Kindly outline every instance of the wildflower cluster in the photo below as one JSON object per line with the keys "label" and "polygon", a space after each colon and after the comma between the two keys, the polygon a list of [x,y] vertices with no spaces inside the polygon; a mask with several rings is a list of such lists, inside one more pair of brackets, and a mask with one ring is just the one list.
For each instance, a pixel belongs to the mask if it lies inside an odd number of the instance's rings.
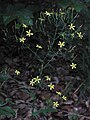
{"label": "wildflower cluster", "polygon": [[[27,25],[23,23],[22,26],[26,31],[25,30],[26,34],[25,37],[21,37],[19,38],[19,42],[20,42],[24,44],[26,40],[26,36],[29,37],[34,35],[34,34],[30,29],[28,30],[25,29],[27,28],[28,29],[28,26]],[[36,48],[38,49],[42,49],[42,46],[38,44],[36,44]]]}
{"label": "wildflower cluster", "polygon": [[76,32],[74,33],[71,33],[71,35],[74,39],[76,33],[76,35],[77,37],[81,39],[83,38],[83,33],[82,35],[81,31],[75,31],[75,27],[75,26],[72,22],[69,26],[69,29],[74,31]]}
{"label": "wildflower cluster", "polygon": [[[66,22],[65,16],[67,16],[65,12],[60,9],[60,11],[58,12],[50,12],[46,11],[40,15],[40,18],[38,18],[39,23],[40,27],[36,27],[43,33],[41,35],[39,31],[38,34],[40,34],[40,37],[45,38],[45,42],[47,37],[48,41],[49,41],[49,45],[45,47],[48,47],[49,52],[44,54],[46,54],[46,56],[44,58],[42,63],[43,63],[44,68],[47,66],[44,66],[46,62],[46,65],[50,63],[50,61],[52,61],[52,58],[55,58],[53,57],[50,57],[55,55],[52,55],[49,57],[50,52],[51,53],[53,54],[53,53],[58,56],[59,55],[61,55],[67,52],[69,48],[69,43],[72,39],[74,42],[74,38],[76,38],[76,40],[79,38],[78,42],[81,39],[83,39],[83,35],[81,31],[76,27],[74,22],[70,22],[65,24],[62,23]],[[44,77],[45,83],[47,88],[52,92],[53,91],[56,93],[54,94],[58,96],[62,99],[66,101],[67,99],[67,98],[64,94],[63,95],[61,91],[57,91],[56,92],[55,89],[55,85],[52,81],[51,77],[47,75],[45,76]],[[20,38],[19,37],[19,42],[23,43],[23,45],[26,40],[26,37],[30,37],[34,35],[34,33],[29,29],[28,31],[28,26],[24,24],[21,26],[24,28],[25,32],[25,36],[24,36]],[[34,86],[40,83],[41,81],[41,77],[44,76],[40,74],[40,76],[37,76],[35,77],[30,80],[30,84],[28,85],[33,86]],[[75,61],[70,59],[70,63],[72,64],[69,64],[70,69],[72,69],[72,70],[77,68],[77,64],[73,62]],[[53,101],[53,107],[55,108],[59,106],[60,105],[59,101]],[[39,49],[43,49],[43,45],[37,44],[36,45],[37,50]],[[17,70],[14,72],[18,75],[21,73]],[[32,52],[36,54],[35,55],[39,58],[37,53],[34,52]],[[60,23],[60,20],[62,20],[62,18],[64,22]],[[52,31],[51,28],[52,27],[55,26],[53,27],[55,28],[56,26],[55,32],[54,29],[52,28]],[[55,48],[55,52],[54,49],[54,45],[56,45]],[[51,26],[50,27],[50,29],[48,25],[53,25]],[[71,48],[73,47],[73,44],[72,43]],[[50,60],[47,60],[47,59],[51,58]],[[50,23],[47,24],[47,22],[48,22]],[[55,24],[53,23],[56,22]],[[65,51],[64,53],[62,52]],[[43,69],[42,72],[43,74]],[[42,81],[43,83],[43,78]],[[65,56],[64,54],[63,56]],[[43,36],[45,37],[42,37]]]}
{"label": "wildflower cluster", "polygon": [[40,83],[41,79],[38,75],[37,77],[32,79],[31,81],[30,79],[30,85],[33,86],[37,83]]}
{"label": "wildflower cluster", "polygon": [[22,37],[19,38],[19,42],[23,43],[24,44],[26,40],[26,36],[30,37],[30,36],[34,35],[33,34],[30,29],[28,30],[25,29],[28,29],[28,26],[27,25],[23,23],[22,26],[23,27],[26,31],[26,35]]}
{"label": "wildflower cluster", "polygon": [[[48,84],[48,86],[50,90],[51,91],[55,89],[55,85],[52,83],[51,82],[51,77],[47,75],[46,77],[45,75],[45,80],[50,82],[50,84]],[[56,95],[57,95],[63,99],[63,100],[67,100],[67,97],[65,95],[61,95],[63,94],[59,91],[56,91]],[[53,107],[58,107],[59,106],[59,102],[58,101],[54,101],[53,103]]]}

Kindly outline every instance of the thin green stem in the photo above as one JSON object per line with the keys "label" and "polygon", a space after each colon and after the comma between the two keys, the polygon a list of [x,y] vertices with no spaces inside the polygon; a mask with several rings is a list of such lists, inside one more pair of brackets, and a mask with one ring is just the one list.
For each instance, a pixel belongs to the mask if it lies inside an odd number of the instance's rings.
{"label": "thin green stem", "polygon": [[25,43],[24,45],[36,56],[41,63],[44,61],[31,49],[30,50],[30,46],[29,48]]}

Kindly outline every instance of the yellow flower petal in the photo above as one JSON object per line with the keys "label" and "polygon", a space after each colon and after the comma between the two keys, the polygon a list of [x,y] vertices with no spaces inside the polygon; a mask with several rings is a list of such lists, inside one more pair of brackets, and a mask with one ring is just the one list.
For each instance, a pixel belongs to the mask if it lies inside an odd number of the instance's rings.
{"label": "yellow flower petal", "polygon": [[73,63],[70,65],[72,69],[76,69],[77,64]]}
{"label": "yellow flower petal", "polygon": [[33,32],[32,34],[30,29],[29,31],[26,31],[26,36],[27,36],[31,37],[29,36],[33,35]]}
{"label": "yellow flower petal", "polygon": [[60,92],[56,91],[57,94],[61,96],[63,94]]}
{"label": "yellow flower petal", "polygon": [[47,81],[51,81],[51,79],[48,75],[46,76],[45,77]]}
{"label": "yellow flower petal", "polygon": [[58,101],[54,102],[53,101],[53,106],[56,107],[60,106],[59,105]]}
{"label": "yellow flower petal", "polygon": [[66,101],[67,99],[67,97],[63,95],[62,98],[62,99]]}
{"label": "yellow flower petal", "polygon": [[27,38],[21,37],[23,38],[19,38],[20,42],[24,43],[26,39]]}
{"label": "yellow flower petal", "polygon": [[69,26],[70,31],[71,30],[75,30],[75,27],[72,22]]}
{"label": "yellow flower petal", "polygon": [[53,90],[54,89],[54,85],[51,83],[47,86],[51,89],[49,90]]}
{"label": "yellow flower petal", "polygon": [[63,42],[59,41],[58,45],[59,45],[61,49],[64,45],[65,47],[65,42]]}
{"label": "yellow flower petal", "polygon": [[28,26],[25,24],[23,24],[23,28],[27,28]]}
{"label": "yellow flower petal", "polygon": [[19,75],[20,73],[20,71],[19,70],[15,70],[16,75]]}
{"label": "yellow flower petal", "polygon": [[50,16],[52,15],[50,13],[46,11],[45,14],[45,15]]}
{"label": "yellow flower petal", "polygon": [[36,47],[40,49],[42,49],[42,46],[37,44]]}
{"label": "yellow flower petal", "polygon": [[77,32],[78,37],[81,39],[83,38],[83,36],[81,32]]}

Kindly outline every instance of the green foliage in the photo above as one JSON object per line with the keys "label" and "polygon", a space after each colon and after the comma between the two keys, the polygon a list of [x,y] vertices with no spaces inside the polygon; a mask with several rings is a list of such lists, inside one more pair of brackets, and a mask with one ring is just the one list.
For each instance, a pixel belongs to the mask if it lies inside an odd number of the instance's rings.
{"label": "green foliage", "polygon": [[[44,46],[48,48],[48,51],[46,51],[45,56],[41,53],[41,55],[40,57],[46,57],[44,58],[46,59],[42,58],[45,60],[44,63],[48,57],[49,59],[55,56],[59,56],[63,57],[63,58],[71,61],[74,60],[76,49],[76,44],[79,45],[80,40],[77,39],[79,39],[77,35],[77,32],[81,31],[80,30],[80,28],[76,26],[75,29],[75,31],[73,31],[69,29],[69,26],[72,22],[74,25],[77,18],[77,14],[75,14],[73,9],[69,8],[65,9],[63,9],[55,12],[53,11],[49,12],[50,16],[44,14],[46,13],[42,12],[41,11],[39,19],[36,22],[33,26],[33,31],[35,31],[38,35],[37,37],[39,38],[39,42],[40,42],[42,46]],[[58,45],[59,39],[62,43],[64,41],[66,45],[66,48],[61,48],[63,49],[59,50],[55,47]],[[74,34],[73,38],[72,35],[72,34]],[[46,67],[45,65],[44,69]],[[47,37],[47,41],[46,39]],[[46,55],[47,53],[47,57]]]}
{"label": "green foliage", "polygon": [[[24,39],[23,42],[21,41],[22,48],[27,48],[35,55],[36,61],[40,61],[37,63],[40,65],[38,70],[40,79],[42,79],[42,76],[43,78],[46,70],[47,72],[47,68],[49,68],[49,70],[53,71],[52,67],[53,69],[52,63],[56,57],[63,59],[68,62],[68,67],[70,62],[71,63],[76,60],[75,59],[79,50],[79,47],[83,45],[82,38],[78,37],[78,33],[80,33],[81,27],[78,27],[76,23],[76,19],[78,15],[77,11],[78,12],[83,15],[86,13],[87,16],[90,17],[88,14],[89,12],[87,6],[88,2],[90,2],[90,0],[85,0],[85,2],[84,2],[77,0],[62,0],[57,2],[59,7],[61,7],[65,9],[53,11],[55,10],[53,10],[47,14],[44,12],[40,12],[40,15],[37,21],[33,23],[33,19],[34,17],[34,22],[37,16],[33,17],[33,13],[39,11],[39,7],[38,9],[34,11],[35,6],[26,6],[23,4],[17,4],[13,5],[9,4],[4,7],[6,9],[0,8],[1,13],[0,16],[1,20],[4,25],[8,25],[10,23],[14,21],[16,24],[15,29],[17,29],[18,36],[17,34],[13,37],[17,38],[17,42],[20,42],[20,39]],[[90,85],[90,50],[89,52],[90,44],[89,46],[85,46],[85,48],[83,51],[83,55],[81,59],[82,59],[83,63],[81,61],[81,70],[82,70],[86,80],[84,82],[84,88],[86,91],[87,86]],[[2,102],[0,104],[0,115],[15,115],[15,113],[12,109]],[[31,114],[35,117],[36,117],[42,114],[45,115],[52,112],[56,112],[56,110],[52,108],[40,108],[42,109],[36,111]],[[27,33],[30,28],[30,35],[31,34],[35,34],[33,38],[39,43],[39,48],[38,46],[37,48],[35,44],[35,49],[32,48],[32,43],[28,44],[28,39],[26,39],[32,35],[28,36],[24,33]],[[42,82],[38,85],[39,81],[35,84],[36,88],[36,90],[38,86],[41,90],[45,88],[47,90],[49,85],[46,84],[51,82],[49,80],[48,82],[44,81],[45,77]],[[9,77],[7,73],[1,71],[0,76],[0,82],[4,82],[4,81],[8,80]],[[25,92],[31,96],[33,101],[37,100],[36,99],[36,93],[33,93],[33,90],[25,89],[24,88],[24,92]],[[71,80],[68,85],[68,82],[65,82],[68,86],[66,90],[66,94],[68,94],[73,88],[74,81],[72,84]],[[69,120],[78,120],[78,116],[75,114],[69,116]],[[65,45],[62,45],[62,47],[58,46],[59,41],[60,42],[65,42]],[[70,29],[69,27],[71,23],[76,28],[74,29]],[[21,26],[24,22],[27,26],[26,28]],[[48,103],[52,103],[52,100],[48,101],[46,102]],[[35,79],[29,79],[33,82]],[[34,86],[34,82],[33,84],[29,84],[31,85]],[[33,110],[34,108],[36,106],[33,106]],[[86,47],[88,47],[88,51],[87,49]],[[30,25],[31,26],[31,30],[30,27]]]}
{"label": "green foliage", "polygon": [[[32,21],[33,16],[33,12],[34,10],[32,8],[33,6],[24,7],[26,6],[23,4],[16,4],[14,5],[8,4],[3,5],[5,6],[4,10],[3,7],[1,7],[0,12],[0,17],[2,21],[1,22],[2,24],[3,22],[5,26],[6,25],[15,20],[20,23],[22,23],[20,24],[24,23],[28,25],[32,25],[33,23],[33,19]],[[37,7],[36,8],[37,10]]]}
{"label": "green foliage", "polygon": [[41,114],[44,115],[48,115],[46,114],[53,112],[54,112],[58,111],[52,108],[43,108],[37,111],[32,113],[33,116],[36,117]]}
{"label": "green foliage", "polygon": [[10,107],[6,105],[8,103],[4,103],[4,102],[0,100],[0,116],[4,115],[7,116],[11,115],[15,115],[15,111]]}
{"label": "green foliage", "polygon": [[68,116],[68,119],[71,120],[79,120],[79,118],[77,114],[75,113],[70,113],[72,114]]}
{"label": "green foliage", "polygon": [[[0,100],[0,116],[5,115],[6,116],[11,115],[15,115],[15,111],[10,107],[6,104],[9,103],[13,104],[12,103],[10,99],[6,99],[6,102],[2,102],[4,101]],[[3,71],[1,72],[0,73],[0,90],[2,93],[1,89],[4,84],[4,82],[5,82],[11,77],[5,72],[7,71]]]}
{"label": "green foliage", "polygon": [[0,82],[3,82],[9,79],[9,75],[5,72],[0,72]]}
{"label": "green foliage", "polygon": [[81,12],[82,10],[85,11],[87,10],[86,4],[83,2],[79,0],[62,0],[64,1],[60,1],[58,2],[60,6],[63,6],[61,7],[66,8],[70,6],[74,8],[77,12]]}
{"label": "green foliage", "polygon": [[12,109],[10,108],[12,107],[6,106],[2,107],[0,107],[0,116],[3,115],[8,115],[6,116],[11,115],[15,115],[15,111]]}
{"label": "green foliage", "polygon": [[85,0],[86,3],[89,3],[90,1],[90,0]]}
{"label": "green foliage", "polygon": [[73,5],[73,6],[77,12],[81,12],[82,10],[84,11],[88,10],[87,9],[86,5],[82,2],[77,0],[71,0]]}

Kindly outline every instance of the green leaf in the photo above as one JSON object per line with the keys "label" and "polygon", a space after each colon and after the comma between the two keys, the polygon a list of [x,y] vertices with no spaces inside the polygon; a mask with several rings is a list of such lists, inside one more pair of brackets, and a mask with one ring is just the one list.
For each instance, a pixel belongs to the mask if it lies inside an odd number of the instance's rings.
{"label": "green leaf", "polygon": [[72,5],[75,9],[77,12],[81,12],[82,10],[86,10],[87,8],[83,2],[76,0],[70,0],[72,1]]}
{"label": "green leaf", "polygon": [[10,22],[16,19],[16,17],[14,16],[3,16],[3,20],[5,25],[9,24]]}
{"label": "green leaf", "polygon": [[90,2],[90,0],[85,0],[85,2],[88,2],[86,3]]}
{"label": "green leaf", "polygon": [[22,24],[15,24],[15,29],[20,29],[21,25]]}
{"label": "green leaf", "polygon": [[0,73],[0,82],[1,82],[5,81],[9,79],[9,75],[7,73],[1,72]]}
{"label": "green leaf", "polygon": [[23,4],[18,4],[14,5],[7,5],[7,6],[3,14],[0,15],[3,16],[3,21],[5,25],[9,24],[10,22],[16,19],[22,24],[23,23],[25,23],[27,25],[33,25],[33,21],[32,20],[33,16],[32,11],[30,8],[30,7],[25,8],[25,5]]}
{"label": "green leaf", "polygon": [[1,99],[0,102],[0,107],[4,105],[4,103]]}
{"label": "green leaf", "polygon": [[52,108],[43,108],[45,109],[41,109],[37,111],[32,113],[33,116],[35,117],[39,115],[40,114],[42,114],[47,115],[47,114],[52,112],[56,112],[56,110]]}
{"label": "green leaf", "polygon": [[17,12],[17,18],[21,24],[22,23],[23,23],[27,25],[32,25],[33,23],[32,19],[33,17],[32,12],[26,9],[24,9],[22,10]]}
{"label": "green leaf", "polygon": [[70,4],[70,0],[60,0],[59,5],[60,6],[64,8],[67,8]]}
{"label": "green leaf", "polygon": [[0,115],[15,115],[15,111],[12,109],[11,108],[11,107],[6,106],[4,107],[0,107]]}

